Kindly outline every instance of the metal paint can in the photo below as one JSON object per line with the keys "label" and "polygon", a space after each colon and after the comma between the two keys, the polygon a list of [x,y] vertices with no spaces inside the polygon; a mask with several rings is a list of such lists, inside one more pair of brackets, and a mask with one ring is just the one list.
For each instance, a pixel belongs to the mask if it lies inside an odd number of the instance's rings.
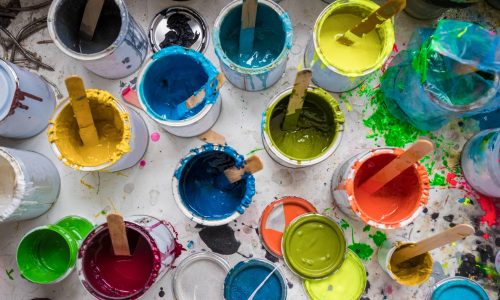
{"label": "metal paint can", "polygon": [[0,58],[0,136],[10,138],[28,138],[36,135],[45,129],[56,104],[56,100],[55,95],[51,88],[42,78],[35,74]]}
{"label": "metal paint can", "polygon": [[410,0],[412,1],[407,1],[405,9],[404,9],[406,13],[412,17],[417,19],[426,20],[435,19],[442,15],[447,9],[447,8],[433,4],[432,1],[426,0]]}
{"label": "metal paint can", "polygon": [[18,150],[0,147],[0,173],[2,177],[0,184],[0,224],[8,222],[25,220],[35,218],[47,212],[57,200],[60,192],[60,179],[59,174],[56,168],[50,160],[41,154],[34,152],[22,150]]}
{"label": "metal paint can", "polygon": [[65,54],[79,62],[90,71],[104,78],[113,79],[122,78],[132,74],[141,66],[147,55],[147,36],[129,13],[123,0],[105,1],[99,22],[92,40],[79,39],[79,30],[82,16],[86,5],[86,1],[54,0],[51,5],[48,14],[48,28],[50,36],[58,48]]}
{"label": "metal paint can", "polygon": [[453,277],[445,278],[437,283],[432,287],[432,291],[427,295],[426,300],[442,300],[457,299],[458,296],[462,299],[473,300],[488,300],[489,298],[486,292],[481,285],[474,281],[468,278],[459,276],[455,276]]}

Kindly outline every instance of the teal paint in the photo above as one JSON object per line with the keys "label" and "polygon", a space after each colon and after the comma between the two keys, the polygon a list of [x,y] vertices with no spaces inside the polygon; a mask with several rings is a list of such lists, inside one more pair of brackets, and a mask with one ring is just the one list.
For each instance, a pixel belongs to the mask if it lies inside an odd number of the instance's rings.
{"label": "teal paint", "polygon": [[474,282],[471,281],[464,278],[465,279],[458,279],[450,280],[438,286],[434,291],[432,295],[432,300],[454,300],[458,299],[477,300],[486,300],[490,299],[482,287]]}

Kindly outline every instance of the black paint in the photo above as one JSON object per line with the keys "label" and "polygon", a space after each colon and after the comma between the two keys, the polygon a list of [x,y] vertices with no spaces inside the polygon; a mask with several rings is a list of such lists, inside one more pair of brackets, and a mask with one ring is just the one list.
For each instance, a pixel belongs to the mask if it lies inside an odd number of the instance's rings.
{"label": "black paint", "polygon": [[448,216],[443,216],[443,219],[448,222],[452,222],[454,218],[454,215],[446,215]]}
{"label": "black paint", "polygon": [[160,287],[159,297],[164,297],[165,295],[165,291],[164,293],[163,287]]}
{"label": "black paint", "polygon": [[435,220],[439,217],[439,213],[437,212],[433,213],[432,212],[431,217],[434,221]]}
{"label": "black paint", "polygon": [[227,225],[220,226],[214,227],[205,227],[197,224],[196,228],[203,228],[199,233],[201,239],[213,252],[224,255],[228,255],[235,254],[238,250],[241,244],[242,243],[236,240],[234,231]]}
{"label": "black paint", "polygon": [[495,258],[493,249],[490,245],[486,244],[482,244],[484,245],[479,245],[476,249],[479,253],[481,262],[486,264],[488,261],[494,264],[495,262]]}
{"label": "black paint", "polygon": [[428,212],[428,208],[426,207],[424,207],[423,212],[424,213],[426,214]]}
{"label": "black paint", "polygon": [[368,289],[369,290],[371,286],[369,281],[367,280],[364,293],[366,293],[364,294],[368,293]]}
{"label": "black paint", "polygon": [[272,254],[266,250],[265,258],[274,263],[278,262],[280,260]]}
{"label": "black paint", "polygon": [[470,253],[469,253],[462,255],[462,262],[458,269],[456,273],[456,275],[466,277],[473,277],[478,279],[483,277],[483,274],[479,266],[476,264],[474,255]]}
{"label": "black paint", "polygon": [[495,245],[498,247],[500,247],[500,237],[497,237],[495,240]]}
{"label": "black paint", "polygon": [[287,284],[289,289],[292,289],[294,286],[292,282],[288,281],[288,278],[287,280]]}
{"label": "black paint", "polygon": [[189,48],[199,39],[200,33],[198,32],[194,33],[191,27],[188,23],[191,19],[183,14],[176,13],[171,15],[168,19],[167,24],[171,30],[165,34],[165,39],[161,42],[159,46],[163,48],[175,45],[183,46],[184,47]]}

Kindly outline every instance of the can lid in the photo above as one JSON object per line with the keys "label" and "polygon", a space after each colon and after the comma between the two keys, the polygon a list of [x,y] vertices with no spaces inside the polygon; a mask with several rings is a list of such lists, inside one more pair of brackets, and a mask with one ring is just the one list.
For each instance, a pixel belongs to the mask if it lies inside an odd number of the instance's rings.
{"label": "can lid", "polygon": [[195,10],[191,8],[180,6],[174,6],[165,9],[158,13],[152,20],[149,31],[149,37],[151,48],[155,52],[172,45],[177,45],[192,49],[202,53],[204,52],[208,44],[209,37],[207,24],[201,15]]}
{"label": "can lid", "polygon": [[3,120],[10,112],[14,96],[16,89],[16,79],[14,75],[10,66],[5,61],[0,59],[0,91],[2,91],[0,94],[0,120]]}

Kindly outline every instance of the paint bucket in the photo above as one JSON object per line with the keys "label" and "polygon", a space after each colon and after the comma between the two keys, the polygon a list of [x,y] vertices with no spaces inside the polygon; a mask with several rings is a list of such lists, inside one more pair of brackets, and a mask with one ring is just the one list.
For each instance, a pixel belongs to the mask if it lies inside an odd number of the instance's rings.
{"label": "paint bucket", "polygon": [[27,280],[34,283],[43,284],[57,283],[63,280],[73,271],[77,256],[78,249],[82,241],[88,233],[92,230],[93,226],[89,220],[78,216],[68,216],[53,224],[37,227],[28,232],[21,240],[18,246],[16,254],[17,265],[21,276]]}
{"label": "paint bucket", "polygon": [[406,13],[412,17],[417,19],[426,20],[435,19],[441,16],[447,9],[446,7],[439,6],[428,0],[410,0],[412,1],[407,1],[405,9],[404,9]]}
{"label": "paint bucket", "polygon": [[337,299],[348,300],[358,300],[365,291],[367,280],[367,276],[365,268],[359,257],[355,253],[348,249],[344,262],[337,272],[321,280],[304,280],[303,285],[307,294],[311,300]]}
{"label": "paint bucket", "polygon": [[299,130],[285,131],[281,127],[287,107],[292,88],[290,88],[280,93],[270,101],[263,115],[262,123],[262,138],[264,147],[269,155],[278,163],[286,167],[295,168],[305,167],[317,164],[323,161],[333,154],[340,143],[344,129],[344,115],[337,101],[328,93],[320,88],[313,87],[309,87],[307,91],[303,108],[298,123]]}
{"label": "paint bucket", "polygon": [[166,272],[171,269],[175,259],[176,241],[166,222],[151,216],[141,215],[136,215],[124,218],[131,253],[131,257],[126,258],[114,255],[108,230],[107,223],[102,224],[90,232],[83,242],[78,252],[77,267],[79,279],[87,291],[98,299],[136,299],[143,295],[152,285],[159,281]]}
{"label": "paint bucket", "polygon": [[343,213],[355,220],[361,220],[371,226],[381,229],[393,229],[405,226],[412,222],[420,214],[427,202],[429,196],[430,182],[425,167],[418,163],[409,168],[377,192],[374,196],[368,195],[359,187],[371,176],[380,170],[397,156],[404,152],[404,149],[383,147],[357,154],[338,167],[334,173],[331,186],[332,194],[336,204]]}
{"label": "paint bucket", "polygon": [[[142,107],[149,117],[158,123],[167,131],[175,135],[183,137],[190,137],[197,136],[207,131],[215,124],[221,111],[222,101],[218,99],[219,91],[215,88],[217,84],[216,79],[218,72],[209,60],[199,52],[178,46],[170,46],[154,54],[139,75],[138,92],[139,99]],[[178,109],[182,103],[204,87],[206,95],[201,102],[188,111]]]}
{"label": "paint bucket", "polygon": [[60,179],[59,174],[56,168],[50,160],[41,154],[29,151],[12,149],[0,147],[0,173],[2,177],[0,181],[0,224],[8,222],[25,220],[35,218],[43,214],[48,211],[58,198],[60,190]]}
{"label": "paint bucket", "polygon": [[54,93],[46,82],[42,78],[35,74],[0,58],[0,100],[0,136],[10,138],[28,138],[36,135],[45,129],[56,104],[56,101]]}
{"label": "paint bucket", "polygon": [[127,169],[136,164],[143,156],[147,148],[149,139],[148,130],[144,121],[138,113],[122,104],[107,91],[87,88],[86,93],[89,100],[91,110],[100,139],[98,145],[90,147],[82,144],[79,134],[79,130],[69,98],[57,106],[48,130],[48,138],[52,149],[58,159],[71,168],[83,171],[101,171],[112,172]]}
{"label": "paint bucket", "polygon": [[147,36],[129,13],[123,0],[109,0],[105,2],[92,40],[80,39],[79,30],[86,4],[86,1],[54,0],[51,5],[48,14],[48,27],[49,33],[56,46],[65,54],[79,62],[90,71],[104,78],[113,79],[122,78],[132,74],[141,66],[147,55]]}
{"label": "paint bucket", "polygon": [[441,280],[432,287],[432,291],[428,295],[426,299],[429,300],[452,300],[456,299],[479,300],[488,300],[489,298],[485,290],[476,282],[468,278],[463,277],[459,276],[454,276]]}
{"label": "paint bucket", "polygon": [[493,197],[500,197],[500,128],[496,128],[482,131],[471,138],[464,147],[461,157],[461,164],[464,175],[467,181],[474,189],[482,194]]}
{"label": "paint bucket", "polygon": [[311,279],[313,280],[326,278],[338,270],[342,265],[345,259],[347,247],[345,238],[341,229],[333,220],[325,216],[318,214],[304,214],[293,220],[286,229],[283,235],[282,242],[282,250],[284,259],[286,264],[291,271],[303,279]]}
{"label": "paint bucket", "polygon": [[385,22],[370,33],[366,34],[361,41],[356,43],[357,46],[345,46],[335,40],[335,35],[344,33],[364,18],[380,7],[376,3],[366,0],[339,0],[326,7],[316,21],[313,31],[313,36],[306,47],[304,59],[305,66],[313,70],[312,81],[317,85],[331,92],[342,92],[350,90],[358,86],[371,74],[380,68],[385,62],[391,53],[395,42],[393,22],[389,20]]}
{"label": "paint bucket", "polygon": [[251,202],[255,192],[255,178],[250,174],[245,174],[242,180],[234,183],[227,187],[218,187],[216,183],[220,177],[224,175],[223,170],[235,166],[242,169],[245,158],[229,146],[206,144],[197,148],[192,149],[188,155],[180,161],[172,180],[173,195],[177,205],[184,215],[193,221],[201,225],[216,226],[227,224],[242,215]]}
{"label": "paint bucket", "polygon": [[223,283],[230,268],[228,263],[221,257],[211,252],[201,252],[190,255],[186,258],[176,267],[172,282],[174,298],[181,300],[196,300],[201,298],[210,299],[223,299],[224,289]]}
{"label": "paint bucket", "polygon": [[288,225],[298,216],[308,213],[317,213],[316,208],[309,202],[305,199],[293,196],[285,196],[268,204],[262,213],[259,224],[259,236],[263,245],[266,249],[269,252],[276,257],[282,257],[283,255],[281,247],[283,233]]}
{"label": "paint bucket", "polygon": [[287,285],[284,277],[278,266],[261,259],[251,259],[246,261],[242,261],[235,265],[229,272],[224,282],[224,300],[255,299],[278,300],[285,300],[287,297]]}
{"label": "paint bucket", "polygon": [[224,7],[219,14],[214,24],[213,37],[214,48],[222,70],[229,81],[238,88],[248,91],[260,91],[270,87],[280,79],[284,73],[288,56],[293,40],[293,29],[291,21],[286,11],[273,1],[261,0],[258,3],[255,32],[252,53],[246,54],[240,54],[239,47],[239,41],[241,22],[242,0],[235,0]]}

